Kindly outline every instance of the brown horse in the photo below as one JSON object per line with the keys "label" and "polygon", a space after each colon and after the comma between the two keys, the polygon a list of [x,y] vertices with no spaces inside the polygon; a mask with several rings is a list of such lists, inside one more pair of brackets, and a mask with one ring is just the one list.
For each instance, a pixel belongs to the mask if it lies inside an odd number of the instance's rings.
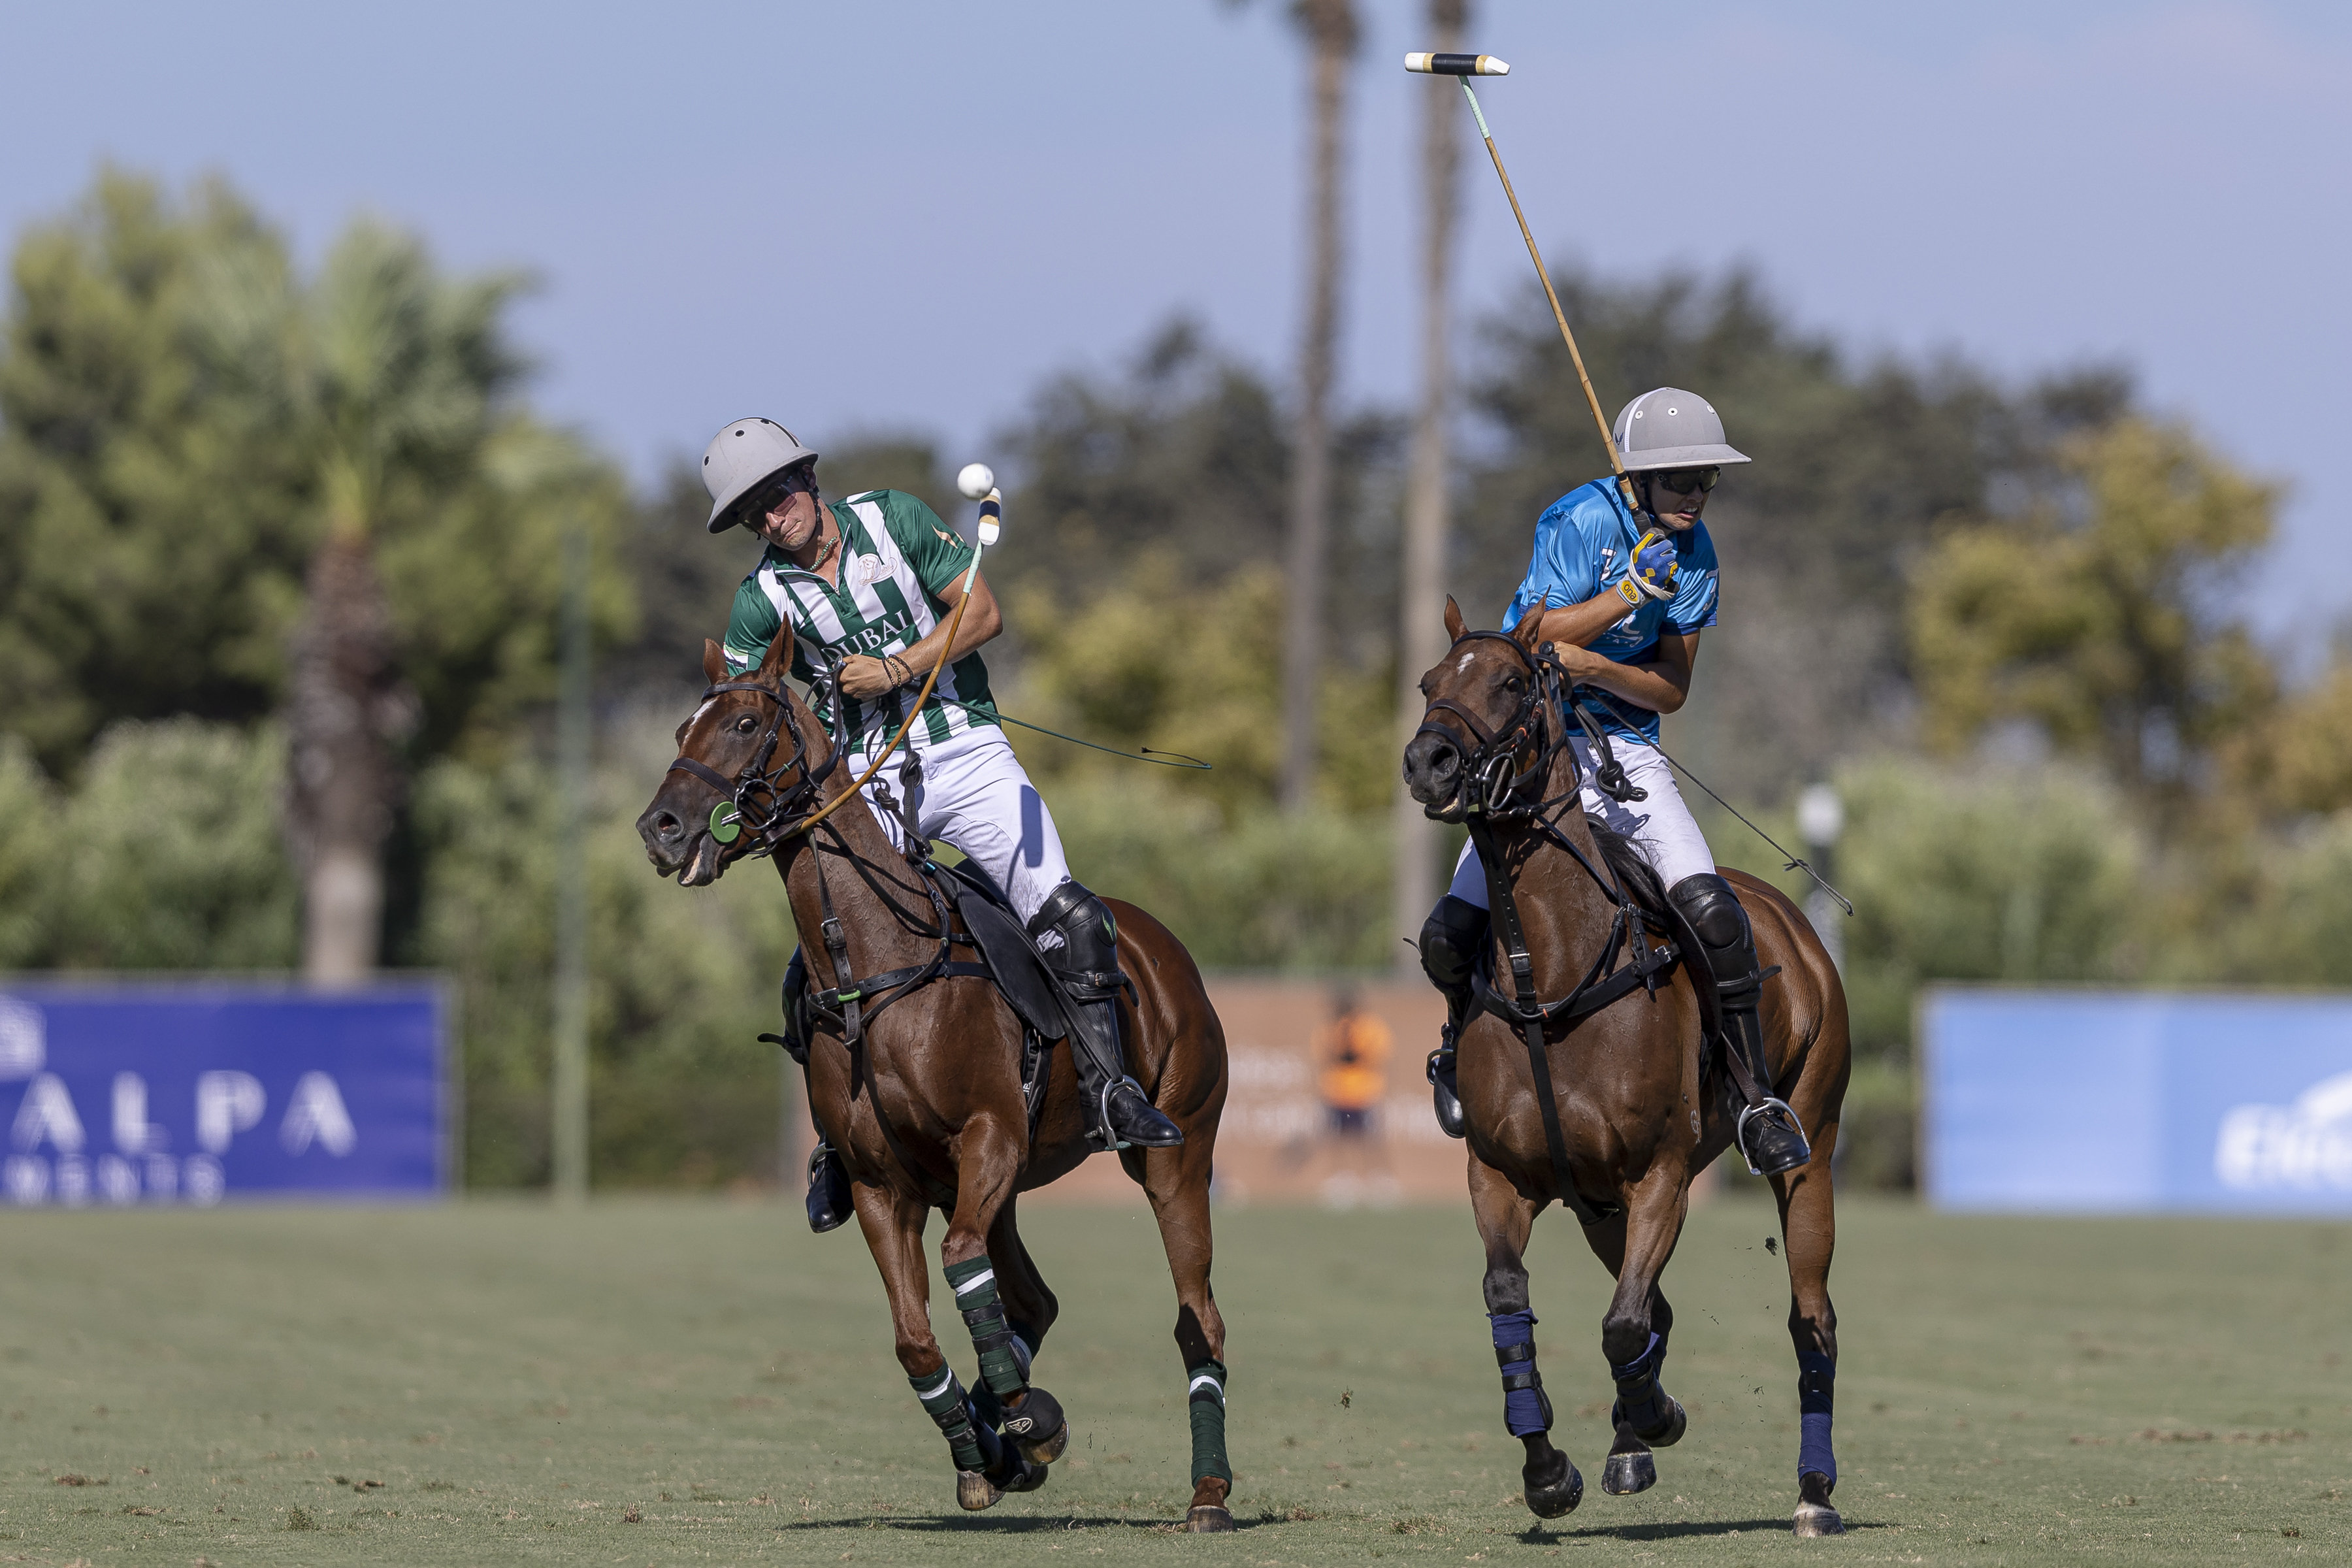
{"label": "brown horse", "polygon": [[[1539,1516],[1562,1516],[1581,1500],[1582,1478],[1549,1439],[1553,1415],[1537,1373],[1524,1253],[1538,1212],[1556,1199],[1583,1219],[1585,1241],[1618,1280],[1601,1337],[1618,1392],[1604,1490],[1638,1492],[1656,1480],[1652,1448],[1680,1438],[1686,1417],[1658,1379],[1674,1316],[1657,1283],[1681,1233],[1692,1179],[1731,1145],[1743,1097],[1733,1088],[1724,1051],[1708,1044],[1713,1000],[1702,995],[1687,934],[1677,966],[1662,979],[1641,911],[1670,919],[1654,878],[1623,840],[1594,829],[1577,803],[1582,763],[1567,742],[1574,694],[1528,619],[1515,635],[1469,632],[1449,599],[1450,653],[1420,683],[1430,706],[1404,763],[1407,786],[1433,818],[1471,823],[1517,920],[1495,919],[1487,946],[1491,996],[1509,992],[1556,1004],[1580,993],[1604,1004],[1588,1010],[1554,1006],[1552,1021],[1537,1025],[1541,1057],[1491,1003],[1472,1017],[1458,1044],[1458,1083],[1467,1125],[1470,1196],[1487,1259],[1483,1289],[1505,1383],[1507,1427],[1525,1442],[1524,1496]],[[1779,1205],[1792,1292],[1789,1324],[1800,1367],[1799,1535],[1835,1533],[1843,1528],[1829,1500],[1836,1474],[1830,1436],[1836,1319],[1825,1287],[1835,1234],[1830,1167],[1849,1069],[1847,1009],[1837,971],[1804,915],[1769,884],[1726,868],[1749,914],[1762,962],[1780,967],[1760,1006],[1775,1091],[1792,1105],[1811,1140],[1811,1162],[1770,1180]],[[1506,931],[1521,923],[1532,986],[1515,988]],[[1551,1089],[1558,1144],[1549,1131],[1538,1084]],[[1643,981],[1606,999],[1619,977]]]}
{"label": "brown horse", "polygon": [[[1015,1195],[1068,1174],[1092,1150],[1067,1049],[1055,1049],[1035,1126],[1023,1088],[1024,1025],[994,984],[964,963],[883,1001],[893,972],[922,973],[965,926],[939,891],[941,871],[901,858],[862,797],[849,800],[812,834],[794,826],[849,788],[834,743],[785,679],[792,632],[786,626],[751,675],[731,679],[718,645],[705,644],[709,690],[677,734],[681,754],[637,824],[654,866],[688,886],[706,886],[748,853],[772,855],[802,933],[840,935],[850,972],[883,985],[841,987],[835,1009],[816,1008],[808,1066],[812,1113],[849,1171],[856,1214],[888,1293],[898,1357],[919,1400],[950,1441],[963,1508],[987,1508],[1006,1491],[1037,1487],[1067,1442],[1067,1426],[1053,1395],[1028,1384],[1030,1363],[1059,1310],[1015,1228]],[[1224,1037],[1196,967],[1180,942],[1143,910],[1113,900],[1120,963],[1134,989],[1119,1005],[1129,1071],[1186,1136],[1179,1147],[1123,1150],[1118,1158],[1150,1199],[1179,1298],[1175,1336],[1186,1369],[1195,1485],[1187,1521],[1194,1531],[1232,1530],[1223,1438],[1224,1329],[1211,1290],[1210,1175],[1215,1136],[1227,1089]],[[980,1355],[982,1377],[967,1396],[931,1331],[922,1236],[933,1207],[948,1216],[940,1256]]]}

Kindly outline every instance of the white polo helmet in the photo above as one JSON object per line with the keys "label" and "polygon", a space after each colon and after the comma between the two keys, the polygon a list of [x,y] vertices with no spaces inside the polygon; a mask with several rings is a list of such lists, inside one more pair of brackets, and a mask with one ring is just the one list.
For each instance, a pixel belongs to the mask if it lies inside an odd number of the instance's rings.
{"label": "white polo helmet", "polygon": [[711,440],[702,458],[702,477],[714,503],[707,525],[709,533],[721,533],[736,524],[733,510],[743,499],[782,469],[819,457],[814,450],[804,447],[790,431],[770,419],[752,417],[732,421]]}
{"label": "white polo helmet", "polygon": [[1613,434],[1625,470],[1636,472],[1744,463],[1752,460],[1727,444],[1720,416],[1706,400],[1684,389],[1662,387],[1635,397],[1617,416]]}

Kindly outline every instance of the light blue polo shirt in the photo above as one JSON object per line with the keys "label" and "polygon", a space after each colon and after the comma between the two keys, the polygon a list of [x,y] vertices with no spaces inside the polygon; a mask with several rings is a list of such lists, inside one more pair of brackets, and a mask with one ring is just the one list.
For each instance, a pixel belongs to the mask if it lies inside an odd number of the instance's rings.
{"label": "light blue polo shirt", "polygon": [[[1632,552],[1643,533],[1611,479],[1604,477],[1580,487],[1550,504],[1538,520],[1529,567],[1505,616],[1501,629],[1510,631],[1534,607],[1562,608],[1591,600],[1628,575]],[[1676,593],[1670,602],[1646,597],[1587,647],[1617,662],[1632,665],[1653,663],[1662,632],[1685,635],[1717,625],[1720,569],[1704,521],[1675,538],[1680,560]],[[1660,739],[1660,715],[1587,687],[1584,698],[1612,732],[1632,736],[1655,745]]]}

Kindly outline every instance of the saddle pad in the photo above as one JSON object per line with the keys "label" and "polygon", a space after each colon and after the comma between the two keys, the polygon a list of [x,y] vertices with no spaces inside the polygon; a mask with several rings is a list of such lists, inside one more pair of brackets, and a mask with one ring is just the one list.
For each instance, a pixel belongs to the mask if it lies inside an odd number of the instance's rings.
{"label": "saddle pad", "polygon": [[1024,1023],[1045,1039],[1060,1039],[1069,1032],[1057,989],[1029,937],[1011,910],[994,897],[994,889],[981,876],[949,867],[958,911],[1004,996]]}

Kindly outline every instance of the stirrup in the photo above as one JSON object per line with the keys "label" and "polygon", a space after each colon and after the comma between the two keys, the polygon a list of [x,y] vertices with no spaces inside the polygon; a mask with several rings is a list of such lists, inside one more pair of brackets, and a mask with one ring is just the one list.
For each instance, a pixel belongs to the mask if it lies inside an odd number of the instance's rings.
{"label": "stirrup", "polygon": [[[1108,1080],[1097,1100],[1097,1126],[1088,1132],[1088,1141],[1107,1152],[1117,1152],[1138,1147],[1180,1147],[1183,1141],[1182,1131],[1154,1106],[1139,1083],[1129,1075]],[[1174,1139],[1156,1143],[1139,1143],[1121,1137],[1113,1122],[1110,1108],[1111,1097],[1123,1087],[1131,1088],[1145,1111],[1167,1123],[1175,1134]]]}
{"label": "stirrup", "polygon": [[1811,1148],[1801,1121],[1786,1100],[1769,1095],[1742,1110],[1735,1124],[1735,1144],[1748,1166],[1749,1173],[1759,1176],[1767,1174],[1749,1150],[1748,1135],[1751,1121],[1760,1116],[1767,1119],[1760,1125],[1768,1131],[1779,1123],[1780,1129],[1795,1139],[1803,1157],[1780,1166],[1769,1174],[1784,1173],[1811,1162]]}

